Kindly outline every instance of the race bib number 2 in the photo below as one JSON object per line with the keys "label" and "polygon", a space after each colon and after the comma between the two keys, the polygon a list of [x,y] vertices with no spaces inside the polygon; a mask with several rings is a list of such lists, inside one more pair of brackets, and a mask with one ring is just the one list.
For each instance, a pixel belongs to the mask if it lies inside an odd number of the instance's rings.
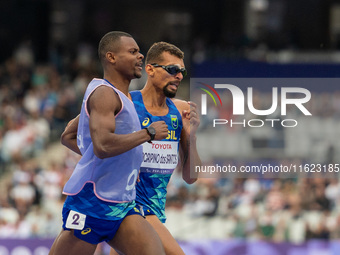
{"label": "race bib number 2", "polygon": [[84,227],[85,223],[86,215],[83,214],[75,211],[71,210],[67,218],[66,225],[67,228],[71,229],[82,230]]}

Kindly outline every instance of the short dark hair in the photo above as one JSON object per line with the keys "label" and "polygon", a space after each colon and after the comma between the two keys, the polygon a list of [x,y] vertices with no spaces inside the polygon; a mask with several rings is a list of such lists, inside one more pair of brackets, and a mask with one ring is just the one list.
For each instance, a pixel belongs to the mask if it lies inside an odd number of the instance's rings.
{"label": "short dark hair", "polygon": [[99,43],[98,50],[98,55],[101,62],[105,57],[105,56],[108,51],[117,51],[119,46],[120,46],[120,38],[125,36],[126,37],[132,37],[131,35],[125,32],[117,31],[113,31],[106,33],[102,38]]}
{"label": "short dark hair", "polygon": [[146,64],[150,64],[157,63],[161,62],[163,60],[162,55],[163,52],[168,52],[168,53],[177,57],[181,59],[184,59],[184,54],[179,48],[172,44],[165,42],[157,42],[153,44],[148,51],[146,57]]}

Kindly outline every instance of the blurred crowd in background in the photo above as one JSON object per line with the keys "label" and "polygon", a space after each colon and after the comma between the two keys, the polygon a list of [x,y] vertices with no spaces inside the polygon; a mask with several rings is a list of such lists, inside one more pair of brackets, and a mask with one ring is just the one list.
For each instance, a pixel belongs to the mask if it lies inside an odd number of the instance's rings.
{"label": "blurred crowd in background", "polygon": [[84,91],[89,81],[93,77],[92,70],[85,70],[78,67],[70,68],[67,75],[59,72],[54,65],[35,65],[34,56],[29,44],[23,44],[15,51],[12,57],[3,62],[0,66],[0,168],[1,175],[0,214],[0,237],[53,237],[60,231],[60,223],[59,219],[62,187],[68,177],[67,171],[72,171],[76,160],[69,166],[67,158],[60,160],[54,157],[47,159],[47,165],[42,164],[43,157],[53,143],[59,144],[60,136],[68,121],[77,115]]}

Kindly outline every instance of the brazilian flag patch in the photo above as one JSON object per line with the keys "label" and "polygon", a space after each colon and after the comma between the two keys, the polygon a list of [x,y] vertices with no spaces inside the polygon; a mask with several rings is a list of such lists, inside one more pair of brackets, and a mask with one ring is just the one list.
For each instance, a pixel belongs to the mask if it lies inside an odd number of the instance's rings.
{"label": "brazilian flag patch", "polygon": [[171,115],[171,124],[174,129],[177,129],[178,127],[178,120],[177,115]]}

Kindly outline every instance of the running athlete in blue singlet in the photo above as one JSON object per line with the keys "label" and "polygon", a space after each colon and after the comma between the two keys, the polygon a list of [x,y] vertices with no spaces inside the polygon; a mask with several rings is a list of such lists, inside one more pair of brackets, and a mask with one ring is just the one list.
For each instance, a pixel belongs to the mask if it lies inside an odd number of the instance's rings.
{"label": "running athlete in blue singlet", "polygon": [[166,104],[169,110],[167,114],[160,116],[156,116],[149,113],[145,107],[142,95],[140,91],[134,91],[130,93],[138,115],[141,124],[141,128],[147,128],[152,122],[163,120],[168,126],[168,136],[161,141],[154,141],[151,143],[143,143],[143,159],[141,167],[140,166],[139,182],[137,182],[137,194],[136,201],[145,215],[149,215],[153,214],[157,216],[162,223],[165,223],[166,217],[164,212],[167,192],[167,187],[172,173],[177,166],[179,158],[178,153],[180,137],[183,125],[182,120],[182,116],[173,102],[170,98],[166,98]]}
{"label": "running athlete in blue singlet", "polygon": [[[122,32],[110,32],[103,37],[99,44],[99,54],[104,70],[104,79],[93,79],[88,86],[84,96],[81,112],[76,122],[70,123],[70,127],[78,130],[70,147],[75,151],[82,155],[63,191],[68,196],[64,204],[63,213],[63,229],[53,244],[49,255],[92,255],[95,251],[97,244],[104,241],[117,250],[124,254],[164,254],[164,250],[157,234],[151,226],[139,215],[134,215],[139,212],[135,207],[135,184],[142,159],[142,149],[140,145],[149,140],[150,136],[146,130],[141,130],[139,120],[132,102],[129,97],[128,90],[131,79],[141,77],[143,55],[139,51],[139,47],[130,35]],[[157,122],[151,127],[156,131],[155,140],[161,140],[167,136],[167,125],[163,122]]]}

